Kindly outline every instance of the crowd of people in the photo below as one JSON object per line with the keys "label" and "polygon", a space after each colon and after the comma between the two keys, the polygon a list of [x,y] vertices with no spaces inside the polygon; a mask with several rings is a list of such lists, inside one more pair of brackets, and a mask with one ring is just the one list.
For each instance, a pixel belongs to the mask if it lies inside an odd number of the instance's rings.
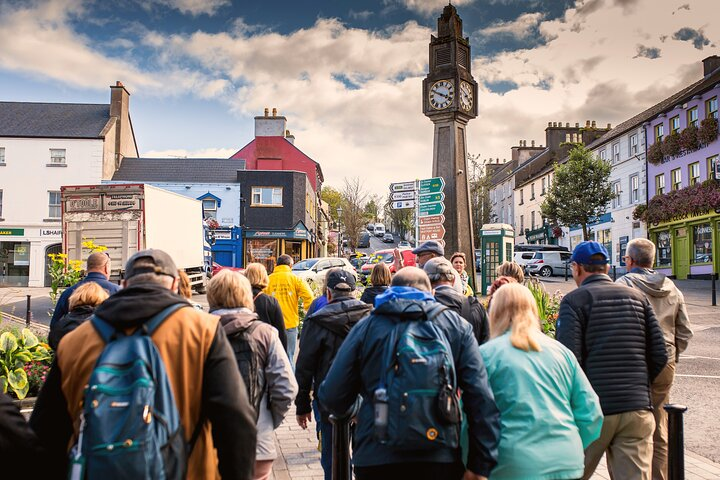
{"label": "crowd of people", "polygon": [[277,453],[273,434],[295,403],[297,424],[308,429],[314,418],[325,479],[332,479],[332,415],[352,423],[352,463],[356,479],[589,479],[605,454],[612,479],[667,479],[667,418],[661,405],[668,402],[676,362],[692,336],[682,294],[668,278],[652,270],[656,247],[649,240],[634,239],[626,247],[627,274],[614,283],[608,275],[609,254],[600,243],[581,242],[570,257],[576,287],[561,302],[554,340],[542,333],[536,300],[526,286],[522,268],[509,261],[499,266],[485,306],[473,295],[462,252],[446,258],[443,245],[431,240],[414,249],[418,266],[405,266],[397,254],[394,276],[383,262],[373,267],[369,286],[358,296],[355,275],[339,268],[329,270],[317,299],[305,282],[291,273],[292,257],[281,254],[271,275],[262,264],[248,264],[244,273],[222,270],[207,285],[208,314],[193,303],[172,258],[160,250],[141,250],[127,261],[122,288],[109,282],[110,258],[101,252],[89,256],[87,277],[61,295],[48,337],[56,356],[27,425],[4,394],[0,403],[0,459],[24,460],[43,455],[35,471],[39,478],[126,478],[136,471],[139,478],[268,479]]}

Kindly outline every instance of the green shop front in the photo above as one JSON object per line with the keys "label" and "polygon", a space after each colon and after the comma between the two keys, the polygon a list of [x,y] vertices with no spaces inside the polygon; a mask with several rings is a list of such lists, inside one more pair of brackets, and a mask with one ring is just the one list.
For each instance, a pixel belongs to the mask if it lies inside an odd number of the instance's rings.
{"label": "green shop front", "polygon": [[307,229],[301,220],[290,230],[248,230],[244,231],[245,245],[245,265],[255,262],[264,264],[269,274],[273,271],[279,255],[286,254],[292,256],[295,262],[314,256],[315,235]]}
{"label": "green shop front", "polygon": [[680,220],[652,225],[649,229],[649,237],[655,244],[657,248],[656,259],[656,269],[660,272],[678,279],[701,278],[720,271],[720,247],[718,243],[720,239],[720,207],[705,215],[686,218]]}
{"label": "green shop front", "polygon": [[558,240],[553,233],[553,227],[546,224],[537,229],[531,230],[525,230],[525,237],[528,244],[558,245]]}

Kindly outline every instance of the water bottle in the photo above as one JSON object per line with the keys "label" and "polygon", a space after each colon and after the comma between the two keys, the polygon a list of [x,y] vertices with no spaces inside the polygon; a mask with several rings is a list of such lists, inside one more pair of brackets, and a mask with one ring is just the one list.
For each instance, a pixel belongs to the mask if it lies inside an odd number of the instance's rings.
{"label": "water bottle", "polygon": [[387,440],[388,426],[388,419],[389,409],[387,392],[385,388],[377,388],[374,393],[374,434],[376,440],[382,443]]}

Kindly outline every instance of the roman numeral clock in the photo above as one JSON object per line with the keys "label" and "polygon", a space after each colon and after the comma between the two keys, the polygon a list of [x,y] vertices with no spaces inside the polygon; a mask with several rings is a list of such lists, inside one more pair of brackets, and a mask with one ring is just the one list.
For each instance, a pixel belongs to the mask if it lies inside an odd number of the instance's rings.
{"label": "roman numeral clock", "polygon": [[[445,250],[448,256],[457,251],[464,252],[471,272],[474,259],[473,233],[466,148],[466,128],[468,121],[477,116],[477,84],[471,74],[471,60],[469,39],[462,35],[462,21],[453,5],[447,5],[438,19],[438,36],[431,35],[429,49],[429,72],[423,82],[423,112],[434,124],[433,159],[433,177],[439,176],[445,178]],[[474,274],[469,276],[474,280]]]}

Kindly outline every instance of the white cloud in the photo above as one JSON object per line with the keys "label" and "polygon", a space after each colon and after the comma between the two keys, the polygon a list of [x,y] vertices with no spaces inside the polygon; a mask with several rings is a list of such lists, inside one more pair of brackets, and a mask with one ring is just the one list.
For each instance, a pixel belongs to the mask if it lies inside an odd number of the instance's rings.
{"label": "white cloud", "polygon": [[230,0],[148,0],[147,5],[157,4],[176,9],[182,13],[197,16],[202,14],[211,15],[216,14],[219,9],[223,7],[231,4]]}
{"label": "white cloud", "polygon": [[238,148],[207,148],[203,149],[192,150],[180,149],[154,150],[143,152],[140,155],[145,158],[224,158],[228,158],[237,152]]}
{"label": "white cloud", "polygon": [[348,15],[351,19],[360,20],[366,20],[370,18],[373,14],[373,12],[369,10],[356,11],[351,9],[348,14]]}
{"label": "white cloud", "polygon": [[498,22],[481,30],[480,33],[486,36],[499,35],[497,34],[503,35],[504,34],[513,36],[519,39],[525,39],[533,32],[533,28],[537,26],[543,18],[545,14],[538,12],[533,13],[527,13],[523,14],[513,21],[503,22]]}
{"label": "white cloud", "polygon": [[[387,4],[395,2],[399,3],[409,10],[417,12],[424,15],[428,15],[440,12],[448,3],[448,0],[383,0]],[[472,3],[476,0],[456,0],[451,3],[457,7]]]}

